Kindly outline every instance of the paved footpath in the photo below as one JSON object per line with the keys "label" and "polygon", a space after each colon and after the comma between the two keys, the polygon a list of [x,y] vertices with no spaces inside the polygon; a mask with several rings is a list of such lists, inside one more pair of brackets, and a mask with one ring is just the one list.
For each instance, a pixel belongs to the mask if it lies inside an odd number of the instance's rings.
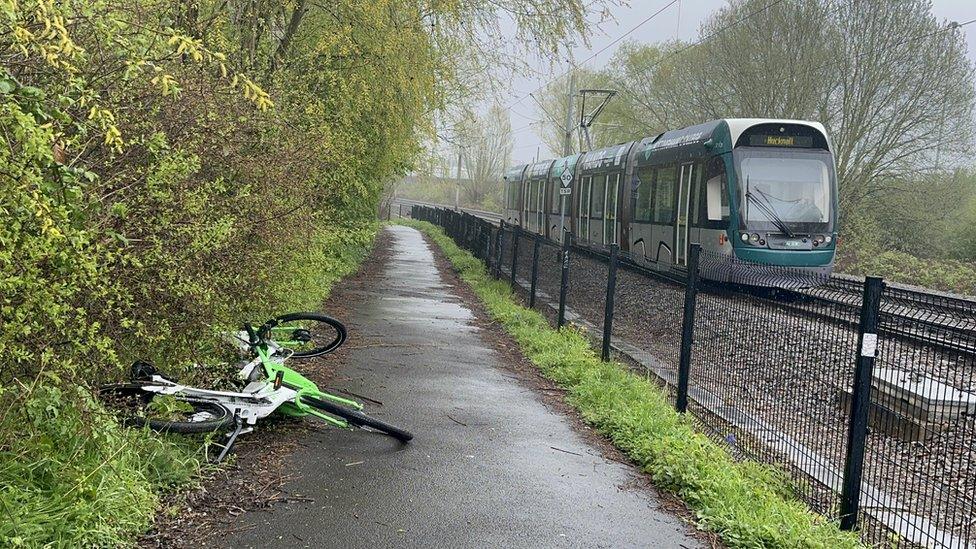
{"label": "paved footpath", "polygon": [[408,446],[374,433],[321,428],[309,433],[305,445],[288,458],[288,466],[298,474],[284,487],[301,500],[243,515],[223,543],[229,547],[700,547],[685,524],[662,508],[648,489],[635,488],[633,468],[606,459],[571,428],[565,417],[547,408],[538,395],[507,372],[473,323],[473,314],[444,281],[422,236],[411,228],[393,226],[380,235],[393,249],[388,261],[346,321],[363,346],[351,350],[335,381],[335,386],[383,402],[368,408],[373,414],[416,433]]}

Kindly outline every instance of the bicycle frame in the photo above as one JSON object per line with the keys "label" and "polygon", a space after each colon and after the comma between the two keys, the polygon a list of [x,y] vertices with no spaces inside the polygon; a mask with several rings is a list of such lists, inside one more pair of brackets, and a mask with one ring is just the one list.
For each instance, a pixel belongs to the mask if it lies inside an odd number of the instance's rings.
{"label": "bicycle frame", "polygon": [[[302,402],[303,396],[330,400],[359,410],[363,410],[363,405],[356,401],[344,398],[319,390],[316,384],[296,371],[283,365],[291,353],[282,346],[289,342],[276,342],[272,340],[263,340],[257,344],[242,346],[258,356],[244,365],[238,374],[240,379],[250,379],[255,368],[262,368],[264,379],[252,381],[240,392],[211,390],[178,384],[159,375],[153,375],[141,388],[146,391],[164,395],[178,395],[184,398],[212,401],[234,413],[241,421],[250,425],[280,409],[284,414],[297,417],[312,415],[338,427],[345,428],[349,426],[346,420],[328,415]],[[229,334],[240,343],[246,341],[237,334]]]}

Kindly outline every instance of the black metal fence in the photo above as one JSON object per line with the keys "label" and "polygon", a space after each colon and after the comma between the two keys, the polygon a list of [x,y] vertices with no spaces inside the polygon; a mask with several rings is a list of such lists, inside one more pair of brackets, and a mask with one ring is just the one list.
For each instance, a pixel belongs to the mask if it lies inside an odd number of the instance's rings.
{"label": "black metal fence", "polygon": [[[790,269],[749,264],[730,257],[691,250],[687,270],[656,272],[617,255],[616,247],[596,251],[574,245],[568,233],[561,243],[461,212],[414,206],[410,216],[439,224],[458,243],[486,262],[492,275],[510,281],[516,294],[548,316],[555,326],[564,320],[584,327],[599,344],[667,387],[679,411],[687,411],[703,430],[740,458],[776,464],[792,476],[796,493],[815,511],[850,529],[859,529],[866,543],[907,547],[970,547],[976,545],[976,470],[972,465],[976,447],[976,301],[885,285],[879,278],[814,277]],[[733,273],[736,286],[709,282],[717,273]]]}

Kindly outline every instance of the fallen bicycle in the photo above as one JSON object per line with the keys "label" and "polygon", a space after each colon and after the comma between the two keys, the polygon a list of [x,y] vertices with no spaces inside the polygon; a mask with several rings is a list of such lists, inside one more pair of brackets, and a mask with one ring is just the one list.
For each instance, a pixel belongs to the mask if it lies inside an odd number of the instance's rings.
{"label": "fallen bicycle", "polygon": [[133,363],[131,383],[104,386],[99,390],[102,399],[121,414],[124,423],[165,432],[186,433],[206,433],[230,428],[216,462],[223,461],[239,435],[252,430],[257,421],[277,411],[290,416],[313,416],[340,428],[357,428],[381,432],[406,443],[414,437],[411,433],[366,415],[361,403],[320,390],[315,383],[283,364],[288,360],[316,357],[336,351],[348,337],[345,327],[336,319],[316,313],[292,313],[277,317],[256,328],[250,325],[232,336],[249,358],[238,373],[240,379],[247,383],[240,392],[211,390],[182,385],[165,377],[150,364],[143,362]]}

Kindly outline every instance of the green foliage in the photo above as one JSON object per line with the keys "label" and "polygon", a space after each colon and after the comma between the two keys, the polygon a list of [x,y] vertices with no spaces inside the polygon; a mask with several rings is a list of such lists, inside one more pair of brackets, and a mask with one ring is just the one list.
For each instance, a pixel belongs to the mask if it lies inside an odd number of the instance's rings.
{"label": "green foliage", "polygon": [[568,401],[579,409],[584,419],[609,438],[662,487],[676,493],[695,511],[701,526],[718,533],[730,547],[812,547],[835,548],[860,546],[856,534],[841,532],[836,525],[814,514],[792,496],[788,478],[784,472],[752,462],[737,462],[722,448],[694,429],[687,418],[675,412],[666,395],[658,386],[628,371],[621,364],[601,362],[584,335],[571,330],[555,331],[541,314],[518,305],[512,300],[507,284],[490,278],[479,260],[457,246],[438,228],[426,222],[405,222],[423,231],[439,245],[465,282],[471,285],[491,313],[518,342],[524,354],[550,378],[569,390]]}
{"label": "green foliage", "polygon": [[873,254],[859,251],[853,260],[846,256],[842,258],[844,272],[865,276],[881,276],[890,281],[967,295],[976,295],[976,264],[952,260],[921,259],[904,252],[888,250]]}
{"label": "green foliage", "polygon": [[63,390],[47,385],[32,387],[7,387],[7,392],[0,396],[0,431],[4,436],[0,451],[0,546],[118,546],[132,541],[132,536],[148,527],[158,502],[158,490],[187,483],[200,462],[199,445],[188,444],[185,439],[163,439],[147,430],[122,429],[83,388]]}
{"label": "green foliage", "polygon": [[[836,268],[840,272],[864,276],[880,276],[889,281],[967,295],[976,295],[976,256],[968,254],[966,247],[969,223],[935,225],[919,221],[915,224],[917,235],[908,229],[896,227],[897,223],[889,215],[868,213],[859,215],[850,215],[838,248]],[[954,219],[964,219],[965,213],[953,215]],[[952,259],[953,255],[967,260]],[[897,209],[890,209],[886,211],[905,211]]]}
{"label": "green foliage", "polygon": [[518,0],[504,0],[486,9],[469,3],[389,0],[342,0],[330,3],[202,0],[0,0],[0,293],[0,386],[10,389],[0,424],[1,544],[111,546],[129,539],[150,522],[157,488],[193,471],[194,461],[178,459],[173,443],[118,429],[77,389],[120,377],[131,360],[148,359],[191,383],[219,376],[217,367],[191,369],[193,364],[219,364],[212,337],[218,331],[292,310],[318,308],[336,280],[356,267],[376,231],[375,213],[383,183],[408,171],[437,113],[460,81],[459,52],[497,11],[517,11],[527,27],[519,35],[545,35],[545,48],[584,28],[581,0],[548,0],[533,9],[565,8],[566,17],[533,17]]}

